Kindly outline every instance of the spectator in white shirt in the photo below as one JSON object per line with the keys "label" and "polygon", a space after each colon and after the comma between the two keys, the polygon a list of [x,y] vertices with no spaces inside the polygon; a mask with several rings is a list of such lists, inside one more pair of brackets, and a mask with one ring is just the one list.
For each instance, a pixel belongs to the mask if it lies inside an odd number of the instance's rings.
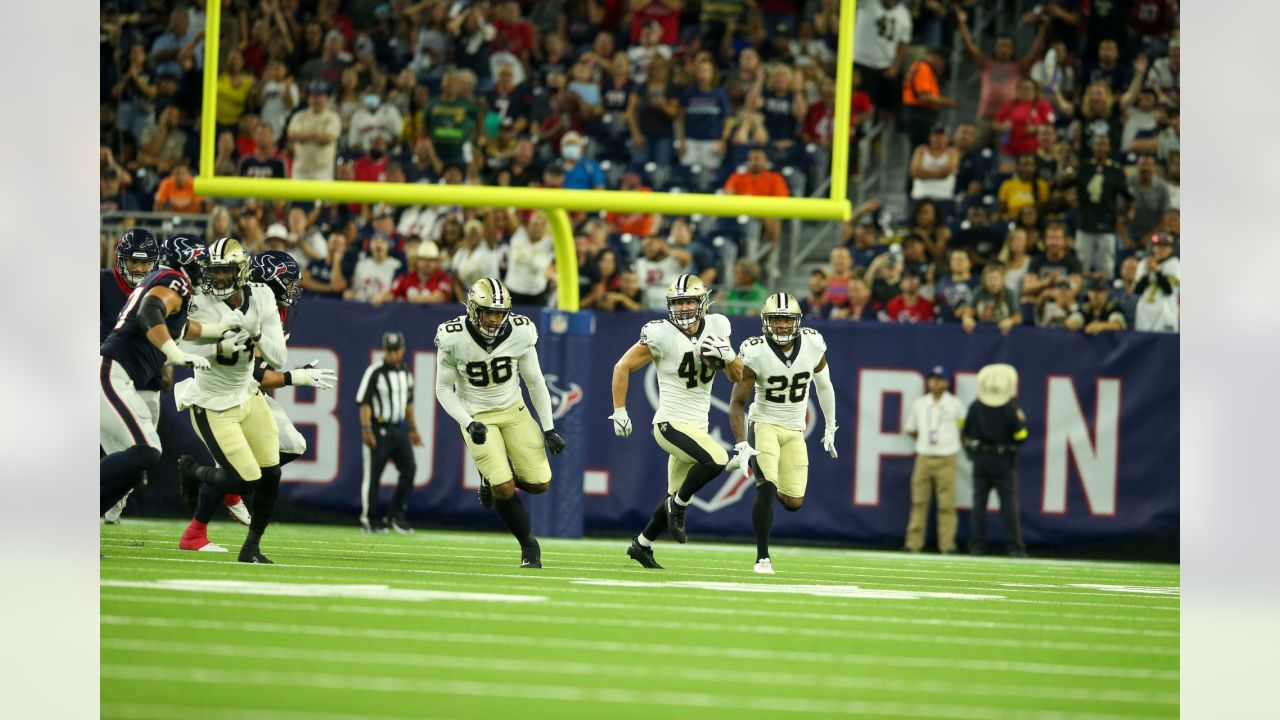
{"label": "spectator in white shirt", "polygon": [[370,303],[376,307],[382,303],[381,298],[388,295],[402,269],[402,261],[390,256],[388,238],[381,233],[376,233],[369,242],[369,253],[358,260],[355,266],[349,287],[343,294],[344,299]]}
{"label": "spectator in white shirt", "polygon": [[1174,256],[1173,237],[1164,233],[1157,233],[1150,238],[1151,253],[1139,264],[1134,290],[1137,300],[1134,326],[1136,330],[1159,332],[1179,332],[1180,260]]}
{"label": "spectator in white shirt", "polygon": [[855,27],[854,62],[862,82],[882,118],[892,117],[901,103],[903,71],[907,45],[912,37],[912,19],[910,11],[901,0],[864,0],[858,3]]}
{"label": "spectator in white shirt", "polygon": [[363,97],[363,106],[352,115],[347,140],[348,151],[368,152],[373,137],[382,136],[387,142],[388,147],[396,145],[400,137],[403,125],[403,119],[400,112],[394,104],[384,102],[379,94],[371,92]]}
{"label": "spectator in white shirt", "polygon": [[461,287],[468,288],[484,277],[495,277],[499,275],[498,257],[482,221],[472,219],[465,224],[462,241],[452,255],[451,268]]}
{"label": "spectator in white shirt", "polygon": [[957,523],[955,504],[955,473],[957,457],[961,449],[960,432],[966,413],[964,406],[949,390],[949,375],[943,366],[934,366],[925,380],[928,393],[914,401],[903,429],[914,439],[916,455],[911,480],[911,506],[904,549],[910,552],[920,552],[924,546],[928,512],[931,499],[936,499],[938,547],[942,554],[956,553],[955,535]]}
{"label": "spectator in white shirt", "polygon": [[511,238],[507,259],[507,270],[504,281],[511,294],[513,303],[520,305],[545,305],[551,277],[554,273],[554,247],[545,212],[537,211],[531,215],[527,224],[517,229]]}
{"label": "spectator in white shirt", "polygon": [[692,256],[688,251],[670,247],[664,238],[654,236],[645,238],[642,248],[643,255],[635,261],[634,267],[642,292],[646,309],[653,311],[663,311],[667,310],[666,293],[668,286],[691,264]]}

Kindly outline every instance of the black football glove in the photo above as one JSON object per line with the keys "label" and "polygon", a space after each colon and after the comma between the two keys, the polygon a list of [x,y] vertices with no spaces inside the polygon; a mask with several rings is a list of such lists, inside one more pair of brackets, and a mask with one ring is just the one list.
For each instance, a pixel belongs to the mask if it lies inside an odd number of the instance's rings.
{"label": "black football glove", "polygon": [[483,445],[486,439],[487,429],[485,425],[477,421],[473,421],[468,425],[466,429],[472,440],[475,445]]}
{"label": "black football glove", "polygon": [[543,431],[547,446],[552,455],[558,455],[562,453],[566,447],[566,442],[554,429]]}

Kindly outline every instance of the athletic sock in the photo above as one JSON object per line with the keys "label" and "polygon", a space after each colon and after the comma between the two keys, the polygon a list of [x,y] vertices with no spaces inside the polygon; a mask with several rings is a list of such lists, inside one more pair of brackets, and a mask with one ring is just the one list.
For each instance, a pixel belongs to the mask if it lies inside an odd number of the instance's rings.
{"label": "athletic sock", "polygon": [[666,502],[667,496],[664,496],[655,509],[653,514],[650,520],[641,533],[643,537],[651,542],[657,539],[668,526],[668,514],[666,508]]}
{"label": "athletic sock", "polygon": [[503,499],[495,499],[495,509],[513,536],[523,545],[527,545],[532,541],[531,526],[526,512],[518,495],[513,493],[510,497]]}
{"label": "athletic sock", "polygon": [[257,483],[252,500],[252,515],[250,527],[250,535],[260,537],[265,531],[272,518],[277,501],[280,479],[280,466],[262,467],[262,477]]}
{"label": "athletic sock", "polygon": [[764,482],[756,486],[757,492],[752,510],[752,519],[757,539],[757,561],[769,557],[769,539],[773,517],[773,504],[778,492],[776,486],[770,482]]}
{"label": "athletic sock", "polygon": [[193,519],[189,524],[183,534],[183,539],[196,538],[203,538],[207,539],[207,523]]}
{"label": "athletic sock", "polygon": [[209,523],[218,507],[222,504],[224,493],[209,483],[201,483],[199,497],[193,519],[203,524]]}
{"label": "athletic sock", "polygon": [[652,543],[643,533],[636,536],[635,540],[640,546],[645,547],[652,547]]}
{"label": "athletic sock", "polygon": [[676,500],[682,505],[687,505],[695,493],[701,489],[722,472],[724,466],[719,464],[696,464],[689,470],[684,481],[676,494]]}
{"label": "athletic sock", "polygon": [[684,507],[688,505],[690,501],[682,499],[678,493],[673,496],[674,503],[680,506]]}
{"label": "athletic sock", "polygon": [[262,534],[261,532],[250,530],[247,534],[242,546],[241,552],[243,553],[250,550],[254,551],[258,551]]}

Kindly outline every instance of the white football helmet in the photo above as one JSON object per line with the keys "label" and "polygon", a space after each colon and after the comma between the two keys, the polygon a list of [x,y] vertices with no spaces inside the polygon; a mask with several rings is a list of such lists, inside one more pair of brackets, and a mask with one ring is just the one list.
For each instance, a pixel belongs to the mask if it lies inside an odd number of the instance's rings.
{"label": "white football helmet", "polygon": [[497,278],[483,278],[471,286],[468,291],[466,303],[467,315],[471,323],[482,336],[492,339],[498,335],[509,321],[512,306],[510,293]]}
{"label": "white football helmet", "polygon": [[761,311],[763,333],[775,343],[784,346],[793,342],[800,332],[802,313],[800,305],[795,297],[788,293],[777,293],[769,296],[765,302]]}
{"label": "white football helmet", "polygon": [[[667,288],[666,299],[669,319],[679,328],[688,329],[704,317],[713,300],[707,287],[697,275],[689,274],[682,274]],[[689,300],[695,301],[696,305],[690,305]],[[681,307],[677,308],[678,303]]]}
{"label": "white football helmet", "polygon": [[226,299],[248,283],[250,260],[249,255],[240,241],[230,237],[223,237],[209,246],[209,260],[203,274],[202,291],[218,299]]}

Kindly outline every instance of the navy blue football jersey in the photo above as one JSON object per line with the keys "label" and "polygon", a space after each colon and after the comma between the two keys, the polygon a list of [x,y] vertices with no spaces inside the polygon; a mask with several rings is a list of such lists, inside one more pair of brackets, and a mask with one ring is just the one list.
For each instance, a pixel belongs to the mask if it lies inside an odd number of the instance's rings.
{"label": "navy blue football jersey", "polygon": [[118,270],[114,268],[100,269],[100,335],[99,340],[101,344],[111,332],[117,321],[121,310],[133,289],[125,283]]}
{"label": "navy blue football jersey", "polygon": [[161,368],[166,358],[150,341],[137,321],[137,313],[143,297],[155,286],[166,287],[178,293],[182,302],[180,310],[166,318],[166,325],[170,334],[175,340],[183,334],[192,293],[190,282],[184,273],[167,267],[162,267],[147,276],[129,296],[119,314],[111,332],[101,344],[100,355],[111,359],[120,364],[138,389],[148,389],[147,384],[154,379],[158,382]]}

